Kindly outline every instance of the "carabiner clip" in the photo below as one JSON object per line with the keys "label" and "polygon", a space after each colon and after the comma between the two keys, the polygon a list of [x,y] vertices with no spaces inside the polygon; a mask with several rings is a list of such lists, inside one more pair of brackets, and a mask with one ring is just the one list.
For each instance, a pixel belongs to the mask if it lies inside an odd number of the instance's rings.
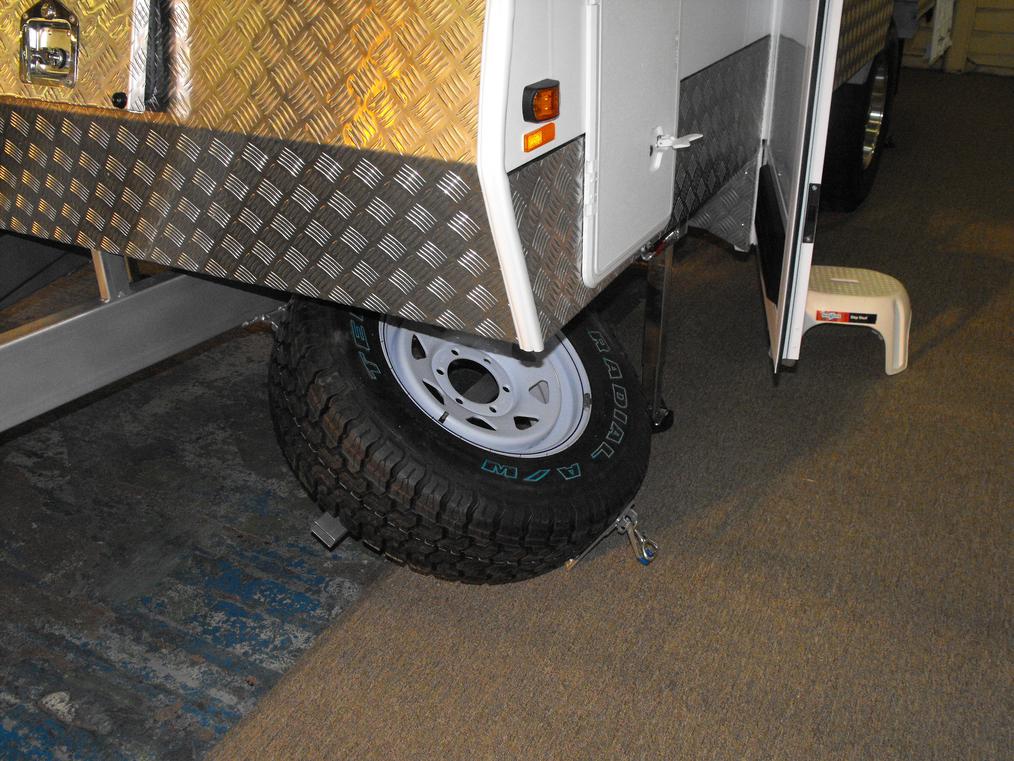
{"label": "carabiner clip", "polygon": [[655,559],[658,551],[658,545],[644,536],[638,529],[635,524],[628,527],[627,534],[636,558],[640,564],[647,566]]}

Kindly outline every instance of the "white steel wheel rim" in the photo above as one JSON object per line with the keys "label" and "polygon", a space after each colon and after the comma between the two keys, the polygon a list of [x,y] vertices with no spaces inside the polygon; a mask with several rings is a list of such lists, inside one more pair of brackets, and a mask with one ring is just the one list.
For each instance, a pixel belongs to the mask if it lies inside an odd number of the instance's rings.
{"label": "white steel wheel rim", "polygon": [[379,329],[384,354],[396,380],[415,405],[449,433],[481,449],[498,454],[525,458],[547,456],[566,449],[583,434],[591,414],[591,389],[583,363],[571,343],[560,334],[534,362],[525,362],[508,354],[500,353],[482,339],[384,320]]}

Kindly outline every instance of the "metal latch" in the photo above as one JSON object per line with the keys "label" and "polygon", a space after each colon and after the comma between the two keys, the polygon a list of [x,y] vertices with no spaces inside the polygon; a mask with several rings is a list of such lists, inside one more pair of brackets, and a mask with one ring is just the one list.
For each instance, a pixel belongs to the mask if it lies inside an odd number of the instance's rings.
{"label": "metal latch", "polygon": [[55,0],[42,0],[27,11],[22,17],[22,35],[20,57],[20,76],[23,83],[73,88],[77,81],[79,45],[79,29],[77,17],[64,6]]}
{"label": "metal latch", "polygon": [[666,135],[660,126],[656,131],[655,140],[649,147],[649,156],[652,160],[652,170],[659,170],[663,157],[669,151],[674,152],[691,147],[692,143],[702,138],[703,134],[693,133],[682,136]]}
{"label": "metal latch", "polygon": [[699,139],[703,138],[703,134],[693,133],[679,137],[662,134],[658,134],[653,147],[653,151],[675,151],[691,147],[692,143]]}

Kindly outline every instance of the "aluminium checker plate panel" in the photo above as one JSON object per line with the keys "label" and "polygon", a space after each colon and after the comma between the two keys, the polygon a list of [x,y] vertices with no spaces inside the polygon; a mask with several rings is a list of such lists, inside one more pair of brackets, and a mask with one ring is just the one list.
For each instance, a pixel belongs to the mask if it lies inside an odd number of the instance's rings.
{"label": "aluminium checker plate panel", "polygon": [[753,159],[742,168],[705,203],[700,208],[688,222],[689,226],[706,230],[729,243],[739,251],[748,251],[752,243],[753,221],[758,177],[759,163],[758,159]]}
{"label": "aluminium checker plate panel", "polygon": [[188,271],[297,293],[505,340],[515,340],[513,325],[473,165],[186,128],[139,119],[124,120],[81,109],[41,109],[0,99],[0,225],[14,231],[150,261]]}
{"label": "aluminium checker plate panel", "polygon": [[[482,0],[376,0],[357,4],[336,0],[252,0],[233,4],[207,0],[158,0],[172,17],[170,102],[165,112],[136,115],[39,101],[40,94],[57,88],[34,88],[28,101],[14,66],[0,66],[0,162],[0,223],[8,229],[146,260],[189,271],[308,295],[509,341],[516,336],[475,170],[478,91],[485,4]],[[91,48],[129,49],[126,20],[97,24],[96,9],[82,5],[82,36]],[[112,66],[105,77],[92,76],[88,97],[121,89],[120,71]],[[0,15],[20,17],[20,4],[0,0]],[[99,4],[126,12],[128,0]]]}
{"label": "aluminium checker plate panel", "polygon": [[[745,251],[750,245],[750,228],[753,218],[759,139],[763,117],[766,78],[769,64],[770,38],[764,38],[682,81],[680,93],[680,134],[701,133],[706,136],[681,153],[677,169],[673,216],[674,225],[687,224],[707,230]],[[835,88],[849,80],[883,48],[894,7],[893,0],[845,0],[840,31]]]}
{"label": "aluminium checker plate panel", "polygon": [[581,273],[584,200],[584,137],[573,140],[540,159],[516,170],[509,175],[513,204],[541,327],[545,335],[550,335],[568,322],[619,274],[620,269],[594,288],[585,287]]}
{"label": "aluminium checker plate panel", "polygon": [[[679,127],[680,134],[699,133],[705,135],[678,155],[673,212],[673,225],[677,227],[690,222],[706,204],[730,182],[738,189],[743,183],[741,175],[755,163],[759,154],[770,53],[770,37],[765,37],[682,81],[680,90]],[[711,223],[720,221],[711,217],[694,220],[694,225],[711,229]],[[751,193],[745,215],[748,227],[752,217],[753,199]],[[742,200],[746,195],[737,191],[736,196]],[[743,211],[741,203],[733,208]]]}
{"label": "aluminium checker plate panel", "polygon": [[844,0],[835,77],[835,88],[852,78],[884,48],[890,23],[894,12],[894,0]]}
{"label": "aluminium checker plate panel", "polygon": [[[158,0],[173,17],[171,101],[164,113],[131,114],[23,100],[11,70],[0,69],[0,163],[0,225],[15,231],[151,261],[182,270],[293,292],[507,341],[517,339],[475,168],[479,71],[485,3],[475,0],[349,3],[332,0],[260,0],[236,5],[204,0]],[[578,140],[512,173],[510,184],[541,325],[546,337],[560,328],[600,291],[583,287],[579,266],[583,185],[583,140]],[[95,81],[97,93],[118,87],[118,78]]]}
{"label": "aluminium checker plate panel", "polygon": [[[214,131],[400,154],[461,163],[475,163],[481,57],[485,0],[374,0],[355,2],[344,0],[150,0],[172,29],[169,39],[170,101],[164,113],[148,113],[145,119]],[[106,106],[115,92],[126,90],[131,42],[132,7],[147,0],[66,0],[79,16],[82,65],[76,89],[22,84],[19,77],[20,17],[33,0],[0,0],[0,95],[88,106]]]}

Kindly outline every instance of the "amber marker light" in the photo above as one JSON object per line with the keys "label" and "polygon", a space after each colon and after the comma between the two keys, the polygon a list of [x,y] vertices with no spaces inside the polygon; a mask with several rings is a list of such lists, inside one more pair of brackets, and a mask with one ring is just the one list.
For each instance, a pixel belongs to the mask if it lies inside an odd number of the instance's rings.
{"label": "amber marker light", "polygon": [[548,121],[560,117],[560,86],[558,81],[547,79],[536,83],[526,86],[523,93],[523,116],[526,121],[535,123]]}
{"label": "amber marker light", "polygon": [[555,123],[549,123],[534,131],[529,133],[524,136],[524,151],[527,153],[539,148],[554,140],[556,136],[556,127]]}

